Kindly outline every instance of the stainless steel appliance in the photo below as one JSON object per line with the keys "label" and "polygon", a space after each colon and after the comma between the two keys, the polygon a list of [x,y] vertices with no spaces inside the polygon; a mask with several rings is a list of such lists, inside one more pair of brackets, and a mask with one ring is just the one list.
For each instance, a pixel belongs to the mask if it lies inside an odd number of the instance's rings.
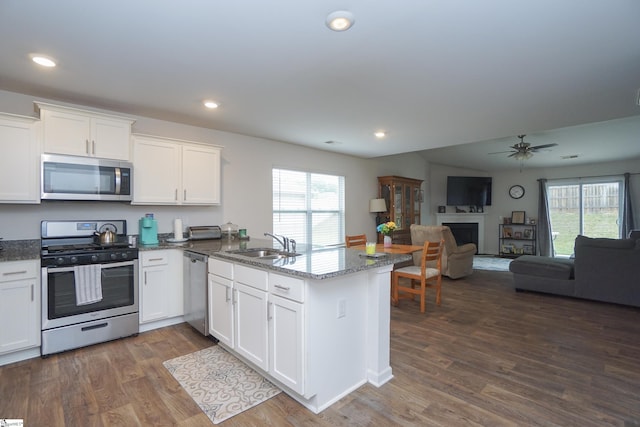
{"label": "stainless steel appliance", "polygon": [[208,261],[208,256],[198,253],[186,250],[183,252],[184,258],[183,270],[184,300],[184,318],[188,323],[205,336],[209,334],[208,319],[207,265]]}
{"label": "stainless steel appliance", "polygon": [[187,233],[189,240],[203,240],[220,239],[222,234],[221,227],[217,226],[191,226],[187,228]]}
{"label": "stainless steel appliance", "polygon": [[[88,345],[137,334],[139,330],[138,305],[138,248],[128,246],[125,220],[109,221],[41,221],[42,343],[41,352],[43,356]],[[104,233],[108,231],[115,233],[114,242],[102,243],[96,233]]]}
{"label": "stainless steel appliance", "polygon": [[43,154],[41,158],[41,199],[48,200],[91,200],[132,201],[132,163],[114,160],[94,158],[47,154]]}

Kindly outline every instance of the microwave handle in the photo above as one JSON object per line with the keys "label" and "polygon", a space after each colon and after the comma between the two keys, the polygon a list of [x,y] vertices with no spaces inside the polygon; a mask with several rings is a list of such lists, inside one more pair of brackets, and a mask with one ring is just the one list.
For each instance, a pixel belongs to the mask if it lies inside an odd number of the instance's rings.
{"label": "microwave handle", "polygon": [[115,171],[115,194],[117,195],[121,194],[121,168],[116,166]]}

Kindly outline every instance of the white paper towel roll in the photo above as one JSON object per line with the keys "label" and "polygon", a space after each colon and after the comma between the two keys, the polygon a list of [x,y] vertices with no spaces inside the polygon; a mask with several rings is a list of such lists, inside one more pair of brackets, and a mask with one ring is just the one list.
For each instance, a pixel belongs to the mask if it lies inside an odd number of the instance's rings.
{"label": "white paper towel roll", "polygon": [[183,233],[182,220],[178,218],[179,219],[174,219],[174,239],[179,240],[183,239]]}

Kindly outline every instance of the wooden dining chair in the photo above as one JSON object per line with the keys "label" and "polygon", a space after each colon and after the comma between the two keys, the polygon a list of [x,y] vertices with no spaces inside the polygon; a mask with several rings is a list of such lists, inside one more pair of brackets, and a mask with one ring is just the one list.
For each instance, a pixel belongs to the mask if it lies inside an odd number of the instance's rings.
{"label": "wooden dining chair", "polygon": [[[440,306],[441,300],[441,280],[442,276],[441,267],[441,263],[444,240],[438,242],[434,242],[426,241],[422,250],[421,263],[419,266],[409,266],[397,269],[392,272],[392,304],[397,307],[400,298],[404,298],[413,299],[415,295],[420,295],[420,311],[424,314],[426,303],[426,288],[436,288],[436,304]],[[400,278],[408,278],[410,283],[401,285]]]}
{"label": "wooden dining chair", "polygon": [[364,233],[360,235],[356,235],[348,236],[350,235],[345,236],[346,246],[348,248],[354,246],[356,246],[365,245],[367,241],[367,237]]}

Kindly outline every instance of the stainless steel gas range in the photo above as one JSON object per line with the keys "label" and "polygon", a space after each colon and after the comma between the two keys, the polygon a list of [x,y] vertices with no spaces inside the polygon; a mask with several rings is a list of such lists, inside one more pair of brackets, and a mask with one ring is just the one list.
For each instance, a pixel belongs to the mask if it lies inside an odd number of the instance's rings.
{"label": "stainless steel gas range", "polygon": [[[139,332],[138,304],[138,249],[130,246],[127,240],[126,220],[100,221],[41,221],[42,328],[42,356],[119,338],[134,335]],[[112,231],[108,243],[101,243],[100,235]]]}

